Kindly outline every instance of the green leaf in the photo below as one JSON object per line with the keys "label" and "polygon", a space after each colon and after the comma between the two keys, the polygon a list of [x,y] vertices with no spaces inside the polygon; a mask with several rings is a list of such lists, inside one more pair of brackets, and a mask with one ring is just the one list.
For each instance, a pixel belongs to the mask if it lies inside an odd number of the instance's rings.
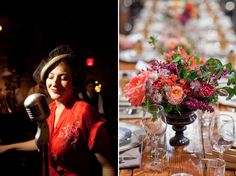
{"label": "green leaf", "polygon": [[193,80],[198,77],[198,75],[196,71],[192,70],[188,73],[187,78],[188,82],[189,81]]}
{"label": "green leaf", "polygon": [[229,77],[228,80],[227,85],[231,85],[235,84],[236,86],[236,77]]}
{"label": "green leaf", "polygon": [[208,103],[209,104],[213,104],[217,102],[218,100],[218,94],[213,94],[213,95],[204,100],[204,102]]}
{"label": "green leaf", "polygon": [[228,92],[228,96],[227,96],[226,100],[230,100],[232,97],[236,95],[236,85],[233,87],[223,87],[222,89],[226,90]]}
{"label": "green leaf", "polygon": [[155,46],[156,45],[158,40],[157,39],[156,37],[152,36],[151,35],[148,39],[148,43],[154,45]]}
{"label": "green leaf", "polygon": [[209,66],[209,70],[210,72],[214,72],[215,69],[214,64],[214,60],[215,59],[211,58],[210,59],[208,62]]}
{"label": "green leaf", "polygon": [[148,110],[151,104],[150,100],[148,99],[150,98],[146,98],[144,106],[145,106]]}
{"label": "green leaf", "polygon": [[156,110],[153,110],[151,111],[152,115],[152,121],[154,121],[158,119],[158,112],[160,111]]}
{"label": "green leaf", "polygon": [[216,67],[215,74],[218,79],[221,75],[223,71],[223,66],[219,66],[217,69]]}
{"label": "green leaf", "polygon": [[233,68],[231,63],[229,63],[225,65],[226,69],[230,72],[232,69]]}
{"label": "green leaf", "polygon": [[179,75],[181,79],[188,77],[187,76],[187,70],[184,68],[183,68],[179,70]]}
{"label": "green leaf", "polygon": [[197,65],[201,64],[200,63],[200,58],[197,54],[195,57]]}
{"label": "green leaf", "polygon": [[172,105],[166,101],[163,101],[163,105],[164,109],[165,112],[169,112],[173,110],[173,105]]}
{"label": "green leaf", "polygon": [[178,56],[174,57],[174,58],[173,62],[176,63],[180,61],[183,57],[184,56]]}
{"label": "green leaf", "polygon": [[191,59],[189,65],[190,66],[192,66],[193,61]]}

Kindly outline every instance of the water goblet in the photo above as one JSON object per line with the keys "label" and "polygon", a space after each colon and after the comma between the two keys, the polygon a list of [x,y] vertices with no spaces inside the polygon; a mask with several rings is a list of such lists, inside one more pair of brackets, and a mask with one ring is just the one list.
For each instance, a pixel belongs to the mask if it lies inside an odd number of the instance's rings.
{"label": "water goblet", "polygon": [[218,114],[212,118],[210,125],[209,132],[209,136],[211,144],[213,148],[213,150],[217,151],[219,154],[219,158],[223,160],[223,156],[224,152],[225,151],[231,148],[234,142],[235,138],[235,123],[233,117],[227,114],[220,113],[222,114]]}
{"label": "water goblet", "polygon": [[[167,165],[163,165],[162,160],[166,159],[166,151],[165,142],[164,145],[163,142],[163,138],[167,128],[166,117],[164,113],[163,107],[159,105],[149,105],[148,107],[144,107],[143,115],[142,120],[142,125],[149,139],[150,143],[151,150],[150,151],[150,155],[151,161],[146,164],[144,168],[151,170],[159,171],[163,170],[166,166]],[[165,146],[160,146],[161,142],[162,144]]]}
{"label": "water goblet", "polygon": [[217,158],[213,158],[211,159],[207,159],[206,166],[207,167],[206,176],[224,176],[225,174],[225,168],[226,162],[224,160]]}

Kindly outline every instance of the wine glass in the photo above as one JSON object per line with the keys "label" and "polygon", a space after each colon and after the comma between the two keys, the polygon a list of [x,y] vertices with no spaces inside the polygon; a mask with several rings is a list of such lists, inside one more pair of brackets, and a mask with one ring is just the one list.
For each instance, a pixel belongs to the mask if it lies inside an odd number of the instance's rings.
{"label": "wine glass", "polygon": [[213,117],[210,124],[209,132],[209,136],[211,144],[213,148],[213,150],[217,151],[219,154],[219,158],[223,160],[223,156],[224,152],[225,151],[231,148],[234,142],[235,138],[235,123],[233,117],[227,114],[222,114],[224,113],[220,114],[219,114]]}
{"label": "wine glass", "polygon": [[166,167],[163,165],[162,160],[165,159],[166,155],[165,141],[164,142],[164,146],[160,147],[161,141],[163,145],[163,141],[160,140],[166,139],[161,137],[165,136],[164,135],[166,131],[167,126],[166,117],[164,113],[163,107],[159,105],[149,105],[148,107],[144,107],[143,115],[142,120],[142,125],[145,131],[149,138],[150,150],[150,159],[151,159],[149,163],[145,164],[145,168],[151,170],[162,170]]}

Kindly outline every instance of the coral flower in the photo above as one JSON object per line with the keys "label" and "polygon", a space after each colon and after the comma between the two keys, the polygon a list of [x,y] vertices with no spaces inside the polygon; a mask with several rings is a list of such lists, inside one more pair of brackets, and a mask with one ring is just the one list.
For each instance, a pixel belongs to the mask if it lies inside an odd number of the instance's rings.
{"label": "coral flower", "polygon": [[184,91],[183,91],[182,87],[178,86],[172,86],[166,93],[166,97],[169,103],[173,105],[177,105],[181,103],[183,100]]}
{"label": "coral flower", "polygon": [[127,83],[124,89],[125,94],[128,99],[129,102],[134,106],[138,106],[142,105],[142,104],[145,100],[145,86],[148,79],[151,73],[152,72],[141,72],[140,74],[132,78],[128,84]]}

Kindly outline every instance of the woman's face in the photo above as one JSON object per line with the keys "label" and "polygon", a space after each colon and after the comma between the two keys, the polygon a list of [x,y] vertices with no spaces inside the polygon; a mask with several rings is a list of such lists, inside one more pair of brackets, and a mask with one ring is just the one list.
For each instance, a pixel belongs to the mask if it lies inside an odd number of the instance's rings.
{"label": "woman's face", "polygon": [[59,63],[48,75],[47,79],[46,80],[46,84],[47,90],[52,100],[55,100],[65,103],[69,101],[71,97],[73,92],[72,83],[72,78],[71,71],[69,66],[63,63]]}

